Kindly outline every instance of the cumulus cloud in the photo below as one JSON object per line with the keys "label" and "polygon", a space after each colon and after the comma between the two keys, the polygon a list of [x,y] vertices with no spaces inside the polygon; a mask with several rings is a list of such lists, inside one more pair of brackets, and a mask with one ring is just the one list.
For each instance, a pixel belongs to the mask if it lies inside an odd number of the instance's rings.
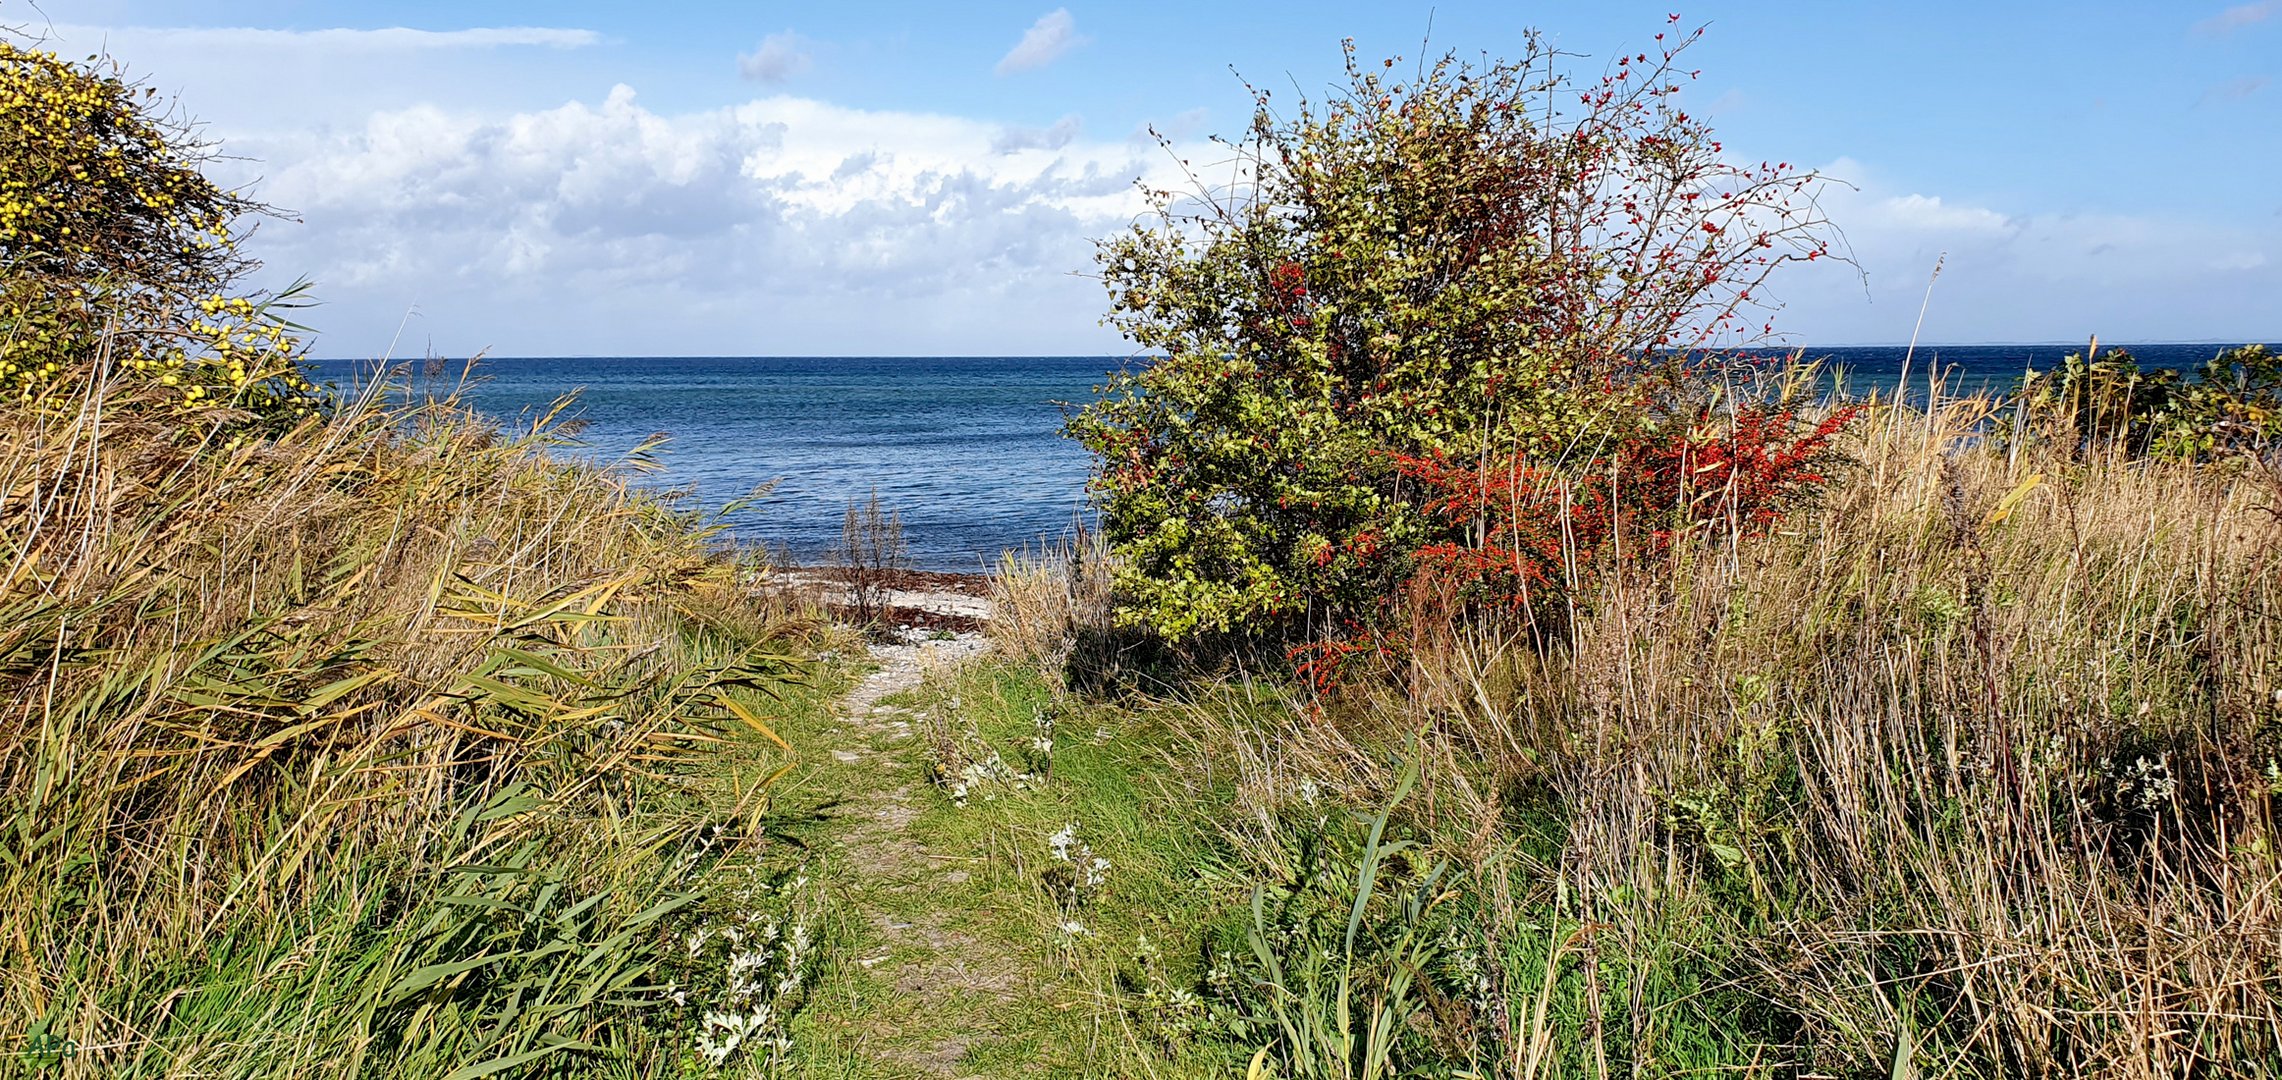
{"label": "cumulus cloud", "polygon": [[807,71],[812,65],[812,56],[805,39],[789,30],[766,36],[754,51],[739,55],[738,70],[745,79],[768,84],[782,83]]}
{"label": "cumulus cloud", "polygon": [[[1076,115],[1039,128],[913,111],[849,108],[788,94],[703,110],[651,108],[629,88],[565,103],[593,68],[575,50],[607,44],[590,31],[542,28],[350,31],[69,29],[70,48],[105,48],[179,83],[186,109],[211,121],[233,157],[215,168],[301,219],[265,225],[253,244],[280,284],[306,274],[326,304],[307,315],[327,356],[370,355],[388,347],[409,307],[420,313],[407,338],[454,354],[492,346],[511,354],[1117,353],[1128,346],[1096,322],[1103,305],[1089,238],[1118,233],[1145,208],[1132,183],[1182,189],[1179,158],[1211,153],[1186,141],[1206,117],[1184,113],[1159,126],[1184,145],[1168,156],[1143,139],[1090,135]],[[1824,170],[1858,185],[1829,192],[1822,209],[1842,227],[1866,278],[1828,260],[1777,275],[1773,291],[1789,305],[1775,323],[1808,344],[1906,340],[1935,257],[1950,253],[1926,323],[1927,340],[2256,337],[2273,335],[2271,296],[2282,295],[2282,213],[2231,223],[2157,214],[2065,213],[1892,178],[1843,160]],[[1029,64],[1078,40],[1066,12],[1039,20],[1009,64],[1040,38]],[[788,77],[814,43],[791,38],[758,73]]]}
{"label": "cumulus cloud", "polygon": [[999,154],[1009,154],[1029,149],[1058,150],[1068,145],[1078,137],[1082,129],[1082,119],[1073,114],[1062,117],[1049,127],[1039,128],[1010,127],[1002,130],[992,141],[992,152]]}
{"label": "cumulus cloud", "polygon": [[2193,32],[2207,36],[2222,36],[2272,19],[2282,14],[2282,0],[2260,0],[2227,8],[2218,14],[2199,21],[2192,26]]}
{"label": "cumulus cloud", "polygon": [[1074,18],[1066,8],[1059,8],[1040,17],[1025,33],[1018,43],[998,61],[995,70],[1001,76],[1046,67],[1066,53],[1090,40],[1078,33]]}
{"label": "cumulus cloud", "polygon": [[103,37],[145,38],[177,46],[199,49],[246,49],[393,52],[482,49],[509,47],[585,48],[600,43],[601,36],[587,29],[536,27],[505,27],[434,31],[399,27],[376,29],[329,28],[310,30],[288,30],[240,27],[224,28],[129,27],[107,30],[82,27],[56,27],[56,37],[69,40]]}
{"label": "cumulus cloud", "polygon": [[[1096,322],[1103,298],[1091,279],[1092,238],[1117,232],[1145,209],[1133,182],[1180,188],[1177,166],[1147,144],[1085,138],[1075,116],[1046,129],[1018,129],[960,116],[850,108],[790,95],[697,112],[654,111],[623,85],[600,100],[504,114],[428,106],[377,111],[354,128],[248,139],[242,152],[267,161],[262,197],[297,210],[305,223],[264,229],[258,249],[284,280],[304,274],[318,281],[324,354],[365,356],[386,346],[410,306],[445,353],[495,346],[511,355],[1113,353],[1128,347]],[[2272,335],[2263,308],[2242,299],[2282,293],[2282,219],[2252,230],[2149,215],[2034,213],[1898,184],[1857,162],[1841,160],[1822,170],[1855,185],[1829,189],[1821,208],[1842,227],[1861,272],[1825,261],[1777,275],[1778,328],[1811,345],[1906,340],[1935,257],[1949,254],[1925,327],[1927,341],[2193,338]]]}
{"label": "cumulus cloud", "polygon": [[[1143,208],[1133,182],[1156,158],[1127,143],[1084,142],[1075,116],[1036,132],[943,115],[855,109],[784,95],[703,112],[657,113],[622,85],[601,101],[497,116],[428,106],[379,112],[353,132],[294,135],[247,148],[270,162],[262,197],[296,209],[307,224],[266,230],[262,253],[272,265],[316,278],[327,304],[315,320],[335,335],[325,352],[364,351],[386,343],[396,320],[415,302],[431,327],[471,349],[492,343],[520,353],[1114,351],[1117,339],[1098,328],[1099,288],[1077,274],[1091,269],[1091,237],[1116,230]],[[488,342],[463,340],[480,329],[501,336]]]}

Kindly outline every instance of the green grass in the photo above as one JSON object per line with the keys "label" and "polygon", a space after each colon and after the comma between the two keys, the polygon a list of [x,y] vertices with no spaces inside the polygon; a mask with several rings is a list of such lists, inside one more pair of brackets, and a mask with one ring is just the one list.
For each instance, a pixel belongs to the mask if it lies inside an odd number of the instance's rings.
{"label": "green grass", "polygon": [[[1333,1080],[1367,1077],[2282,1075],[2274,1005],[2282,978],[2273,823],[2277,806],[2275,476],[2255,467],[2076,458],[2067,449],[1994,447],[1977,434],[1989,403],[1963,400],[1928,413],[1880,408],[1855,431],[1845,474],[1771,536],[1726,538],[1588,578],[1573,622],[1544,639],[1491,620],[1457,623],[1390,671],[1362,672],[1327,697],[1288,696],[1230,679],[1192,678],[1151,699],[1067,704],[1050,780],[955,808],[940,790],[910,831],[979,870],[961,889],[873,901],[915,917],[939,901],[1027,976],[1025,999],[1000,1009],[960,1001],[892,1036],[921,1043],[948,1032],[983,1032],[964,1065],[975,1075],[1219,1076],[1260,1074]],[[998,757],[1019,764],[1050,680],[988,664],[929,689],[914,704],[947,706],[953,771]],[[1059,669],[1102,614],[1074,611],[1069,572],[1010,566],[999,592],[1022,632],[1012,650]],[[1091,933],[1061,946],[1050,837],[1070,823],[1115,869],[1074,915]],[[903,743],[893,750],[908,768],[942,751]],[[1144,932],[1163,958],[1134,959]]]}
{"label": "green grass", "polygon": [[754,593],[754,566],[713,544],[716,525],[633,489],[623,474],[557,460],[552,430],[503,433],[447,402],[397,410],[357,406],[244,450],[215,450],[168,423],[118,421],[103,410],[0,409],[0,563],[15,568],[0,590],[0,1076],[304,1076],[654,1075],[684,1067],[726,975],[726,952],[691,955],[681,942],[706,925],[814,904],[761,885],[798,872],[799,853],[762,835],[786,752],[765,729],[835,696],[840,684],[801,661],[838,632]]}
{"label": "green grass", "polygon": [[[980,661],[888,701],[896,715],[839,715],[857,666],[799,659],[849,638],[755,595],[755,566],[712,547],[708,523],[552,456],[546,430],[505,437],[448,408],[339,416],[242,453],[191,453],[166,431],[44,412],[0,417],[0,490],[43,494],[1,504],[0,563],[23,568],[0,595],[0,1076],[707,1076],[706,1039],[728,1075],[1101,1077],[1887,1074],[1895,1062],[1972,1077],[2059,1066],[2132,1077],[2273,1063],[2274,869],[2275,534],[2267,477],[2177,465],[2040,463],[1975,452],[1939,418],[1879,417],[1857,473],[1779,535],[1604,579],[1564,639],[1541,649],[1465,626],[1406,670],[1312,701],[1238,679],[1195,679],[1157,697],[1080,698],[1024,663]],[[1033,665],[1069,662],[1080,589],[1001,580]],[[1053,718],[1051,762],[1031,744]]]}
{"label": "green grass", "polygon": [[[319,869],[317,890],[271,915],[226,919],[188,954],[150,953],[132,964],[106,963],[104,941],[83,940],[47,975],[51,997],[138,1032],[128,1046],[62,1044],[70,1052],[18,1058],[36,1074],[79,1075],[83,1063],[102,1075],[442,1076],[486,1062],[524,1061],[505,1075],[656,1076],[660,1062],[688,1062],[692,1013],[662,1006],[656,982],[687,967],[673,947],[676,937],[732,905],[730,885],[748,875],[798,868],[799,855],[761,838],[731,840],[708,852],[695,838],[710,824],[730,824],[754,774],[777,760],[757,735],[720,751],[688,788],[636,799],[607,818],[561,820],[507,849],[480,850],[484,826],[543,804],[526,790],[510,789],[463,811],[446,845],[415,868],[381,854]],[[790,688],[778,705],[787,716],[814,710],[833,685]],[[45,1016],[46,1030],[69,1029],[71,1013]]]}
{"label": "green grass", "polygon": [[[1198,928],[1233,911],[1209,870],[1228,859],[1211,822],[1230,796],[1226,780],[1190,768],[1163,713],[1092,705],[1061,717],[1050,777],[976,793],[964,807],[924,777],[932,749],[923,732],[900,740],[873,733],[874,758],[847,764],[821,754],[785,794],[786,831],[816,851],[828,853],[849,828],[845,801],[884,784],[911,784],[913,814],[901,834],[918,857],[887,873],[823,855],[836,913],[833,956],[794,1028],[793,1076],[852,1077],[910,1076],[933,1060],[959,1076],[1223,1076],[1239,1064],[1224,1047],[1150,1045],[1135,1027],[1132,954],[1144,936],[1164,950],[1172,978],[1193,982]],[[1044,679],[1009,664],[985,663],[887,701],[971,730],[1013,762],[1032,736],[1034,711],[1053,700]],[[1046,876],[1056,865],[1050,838],[1073,822],[1096,855],[1112,863],[1105,882],[1073,910],[1064,910]],[[786,735],[797,745],[830,746],[845,729],[796,723]],[[882,924],[911,923],[947,947],[894,941]],[[1059,929],[1071,919],[1086,928],[1074,936]],[[961,971],[940,962],[947,950]]]}
{"label": "green grass", "polygon": [[[1425,1044],[1451,1011],[1431,1007],[1472,969],[1497,973],[1497,994],[1541,1010],[1565,1070],[1586,1070],[1593,979],[1604,993],[1639,993],[1664,1024],[1650,1034],[1665,1075],[1749,1067],[1753,1033],[1701,952],[1705,937],[1674,926],[1661,962],[1627,973],[1616,949],[1588,973],[1579,919],[1547,900],[1527,935],[1491,941],[1477,931],[1492,922],[1480,883],[1502,867],[1430,869],[1426,835],[1395,820],[1374,844],[1372,808],[1324,793],[1310,806],[1289,790],[1273,822],[1246,821],[1261,793],[1239,794],[1244,768],[1208,715],[1262,726],[1305,721],[1280,699],[1226,684],[1199,685],[1186,700],[1077,703],[1054,692],[1048,680],[1020,665],[991,659],[888,701],[1023,764],[1039,709],[1056,710],[1056,744],[1046,776],[973,789],[963,806],[925,776],[938,751],[921,723],[907,739],[873,731],[866,759],[848,763],[817,753],[786,788],[782,829],[818,856],[836,913],[831,958],[794,1028],[790,1076],[866,1078],[942,1074],[1019,1077],[1223,1077],[1244,1075],[1256,1050],[1284,1044],[1268,993],[1245,985],[1272,977],[1252,939],[1255,929],[1275,960],[1292,1014],[1327,1031],[1338,1028],[1337,983],[1350,975],[1350,1025],[1361,1032],[1388,976],[1407,967],[1418,988],[1396,1004],[1391,1059],[1413,1070],[1386,1075],[1451,1075],[1456,1066]],[[909,787],[914,813],[897,834],[919,858],[885,873],[835,850],[856,828],[865,792]],[[1073,823],[1077,839],[1110,865],[1100,886],[1065,904],[1070,879],[1052,841]],[[894,939],[883,924],[926,925],[994,993],[970,991],[936,965],[944,951]],[[846,745],[848,728],[811,716],[785,730],[796,746]],[[1352,944],[1342,945],[1366,858],[1374,890]],[[1507,864],[1515,888],[1536,896],[1521,864]],[[954,1056],[930,1056],[947,1043],[962,1047]],[[1342,1075],[1319,1068],[1277,1075]],[[1207,979],[1215,965],[1234,978]]]}

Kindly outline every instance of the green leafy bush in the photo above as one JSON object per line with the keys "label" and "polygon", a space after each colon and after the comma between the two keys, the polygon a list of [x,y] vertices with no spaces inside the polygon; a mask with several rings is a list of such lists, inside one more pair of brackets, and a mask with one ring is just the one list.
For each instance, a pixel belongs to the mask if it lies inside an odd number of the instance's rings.
{"label": "green leafy bush", "polygon": [[1097,491],[1120,568],[1125,620],[1178,640],[1234,633],[1282,640],[1370,623],[1410,570],[1412,551],[1468,537],[1425,507],[1435,495],[1401,473],[1397,459],[1515,457],[1552,462],[1638,428],[1685,394],[1687,375],[1666,359],[1756,333],[1764,280],[1777,265],[1828,253],[1811,196],[1817,178],[1781,164],[1733,167],[1703,121],[1680,107],[1682,41],[1658,38],[1657,51],[1618,57],[1600,79],[1572,81],[1554,51],[1533,37],[1522,59],[1474,67],[1445,57],[1406,82],[1349,58],[1347,85],[1335,96],[1280,116],[1262,90],[1247,139],[1226,145],[1234,160],[1193,169],[1191,192],[1154,191],[1155,217],[1099,247],[1114,325],[1160,360],[1118,377],[1069,430],[1099,457]]}

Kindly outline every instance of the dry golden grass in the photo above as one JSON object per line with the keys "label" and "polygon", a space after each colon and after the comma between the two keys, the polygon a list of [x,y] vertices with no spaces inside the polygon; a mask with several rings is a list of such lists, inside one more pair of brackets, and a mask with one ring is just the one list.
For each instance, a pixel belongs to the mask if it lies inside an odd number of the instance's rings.
{"label": "dry golden grass", "polygon": [[1264,861],[1301,781],[1373,806],[1393,787],[1399,747],[1423,729],[1429,767],[1410,816],[1471,870],[1478,930],[1503,965],[1504,1005],[1467,1018],[1499,1076],[1684,1071],[1694,1066],[1673,1033],[1708,1002],[1760,1044],[1723,1065],[1771,1075],[2074,1076],[2274,1075],[2282,1059],[2282,877],[2273,822],[2282,754],[2282,492],[2256,464],[2192,465],[2065,455],[1984,438],[1991,402],[1968,399],[1927,411],[1880,407],[1855,427],[1846,473],[1771,538],[1719,539],[1593,577],[1560,640],[1480,626],[1448,627],[1374,689],[1292,712],[1264,729],[1257,709],[1208,736],[1213,749],[1243,763],[1247,830]]}
{"label": "dry golden grass", "polygon": [[[402,915],[447,885],[439,870],[500,858],[538,836],[570,837],[592,861],[562,869],[567,888],[601,888],[628,865],[646,864],[697,824],[658,819],[655,793],[723,779],[691,764],[742,737],[768,743],[767,694],[799,671],[794,653],[818,627],[752,596],[754,568],[717,549],[701,522],[631,488],[625,476],[548,456],[560,441],[547,424],[506,435],[449,401],[393,409],[367,401],[273,439],[224,450],[197,422],[145,406],[131,388],[87,387],[78,403],[15,408],[0,417],[0,796],[8,838],[0,885],[0,1015],[32,1018],[46,1037],[98,1049],[69,1058],[72,1070],[173,1072],[203,1052],[209,1067],[352,1072],[381,1028],[379,990],[342,971],[328,990],[373,1011],[337,1019],[345,1030],[271,1033],[285,1047],[236,1045],[235,1020],[178,1016],[217,990],[202,967],[250,950],[292,970],[344,961],[327,949],[376,949],[361,977],[378,978],[411,942],[337,941],[319,932],[330,912],[353,912],[346,935]],[[771,772],[763,759],[732,795],[736,814],[758,814]],[[435,1062],[478,1060],[506,1044],[480,1031]],[[274,1004],[240,1019],[253,1029],[287,1023]]]}
{"label": "dry golden grass", "polygon": [[1099,641],[1110,629],[1111,565],[1099,536],[1085,533],[1035,552],[1006,552],[990,581],[992,612],[987,630],[1000,654],[1063,679],[1077,651]]}

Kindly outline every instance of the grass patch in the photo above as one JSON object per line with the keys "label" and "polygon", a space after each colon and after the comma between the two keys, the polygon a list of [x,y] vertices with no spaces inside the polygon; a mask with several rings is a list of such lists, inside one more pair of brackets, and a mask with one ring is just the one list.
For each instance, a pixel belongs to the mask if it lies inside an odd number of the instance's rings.
{"label": "grass patch", "polygon": [[737,1007],[742,1046],[711,1058],[725,1067],[767,1058],[757,1000],[728,986],[737,948],[698,955],[689,935],[803,916],[813,904],[776,886],[800,859],[767,843],[773,784],[794,757],[771,728],[837,688],[802,659],[835,632],[756,593],[760,568],[714,545],[712,525],[631,488],[620,474],[557,460],[552,429],[503,433],[449,401],[401,409],[359,405],[232,450],[202,444],[198,426],[142,417],[95,389],[77,410],[37,400],[0,415],[0,829],[7,837],[0,869],[0,1046],[9,1067],[44,1075],[640,1075],[704,1067],[726,1037],[710,1015]]}
{"label": "grass patch", "polygon": [[[1108,725],[1152,747],[1100,780],[1010,796],[976,816],[1028,844],[1062,819],[1104,822],[1104,851],[1124,842],[1135,788],[1146,825],[1193,835],[1148,840],[1176,869],[1160,902],[1174,906],[1169,982],[1201,998],[1183,1035],[1242,1067],[1282,1076],[2088,1075],[2126,1077],[2281,1074],[2282,905],[2273,826],[2278,773],[2275,476],[2259,462],[2148,462],[2052,442],[1991,440],[1987,399],[1872,410],[1847,438],[1847,465],[1822,499],[1767,537],[1724,536],[1601,568],[1552,632],[1462,610],[1398,663],[1323,695],[1267,693],[1236,679],[1194,679]],[[1001,595],[1038,597],[1016,650],[1073,686],[1090,684],[1050,642],[1103,634],[1101,613],[1071,615],[1052,586],[1074,574],[1018,568]],[[1163,1001],[1129,980],[1100,1024],[1130,1042],[1095,1061],[1143,1060]],[[1003,748],[1021,739],[1020,707],[975,723]],[[1084,976],[1109,989],[1119,962],[1097,946]],[[1211,776],[1193,787],[1151,788],[1150,776]]]}
{"label": "grass patch", "polygon": [[[1231,796],[1230,778],[1187,767],[1174,714],[1072,703],[1032,668],[987,661],[946,673],[884,704],[906,711],[909,735],[887,726],[870,732],[872,758],[826,762],[792,789],[816,807],[802,842],[827,852],[857,825],[854,814],[882,809],[859,801],[865,791],[894,790],[892,839],[827,856],[841,921],[831,965],[820,974],[812,1007],[796,1022],[794,1075],[868,1077],[932,1071],[991,1076],[1222,1076],[1242,1063],[1220,1047],[1156,1042],[1128,1006],[1145,983],[1186,986],[1198,977],[1197,926],[1226,916],[1226,850],[1210,823]],[[931,782],[943,738],[956,731],[971,748],[994,750],[1025,778],[979,784],[957,803],[948,784]],[[1051,755],[1033,748],[1041,709],[1055,716]],[[793,734],[794,742],[836,738],[836,726]],[[1107,864],[1090,884],[1084,874],[1094,858]]]}

